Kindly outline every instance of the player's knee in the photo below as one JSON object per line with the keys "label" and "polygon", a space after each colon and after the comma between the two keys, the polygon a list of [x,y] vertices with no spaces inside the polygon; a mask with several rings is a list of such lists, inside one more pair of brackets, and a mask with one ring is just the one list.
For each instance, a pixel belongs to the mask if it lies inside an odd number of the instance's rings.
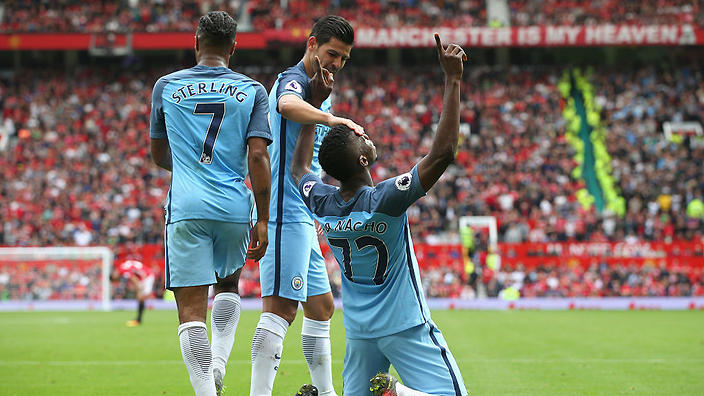
{"label": "player's knee", "polygon": [[273,313],[287,321],[290,325],[294,321],[297,313],[298,305],[298,301],[288,299],[276,296],[268,296],[263,298],[263,312],[269,312]]}
{"label": "player's knee", "polygon": [[238,282],[237,282],[230,280],[222,280],[213,286],[213,288],[215,293],[227,292],[240,294],[238,292]]}
{"label": "player's knee", "polygon": [[321,320],[330,320],[332,317],[334,313],[334,302],[332,298],[331,297],[328,301],[327,298],[322,305],[321,310],[322,310],[321,314],[322,318]]}
{"label": "player's knee", "polygon": [[321,295],[314,298],[309,298],[308,302],[304,304],[305,316],[311,319],[321,321],[325,321],[330,320],[334,312],[334,301],[331,294]]}
{"label": "player's knee", "polygon": [[273,313],[279,316],[285,320],[290,324],[288,325],[292,324],[295,319],[297,312],[297,306],[296,308],[292,308],[289,306],[279,306],[278,309],[272,310],[272,314]]}

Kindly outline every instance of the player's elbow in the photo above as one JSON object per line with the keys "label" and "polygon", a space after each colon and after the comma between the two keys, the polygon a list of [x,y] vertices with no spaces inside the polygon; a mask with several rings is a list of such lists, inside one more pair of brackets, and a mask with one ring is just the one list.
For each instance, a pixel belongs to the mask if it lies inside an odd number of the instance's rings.
{"label": "player's elbow", "polygon": [[168,140],[164,139],[152,139],[151,142],[150,148],[152,160],[157,166],[166,170],[171,170],[171,154],[169,145]]}
{"label": "player's elbow", "polygon": [[293,107],[294,107],[293,102],[289,97],[291,95],[285,95],[279,99],[278,106],[278,110],[279,112],[283,117],[288,119],[291,114]]}
{"label": "player's elbow", "polygon": [[250,168],[263,167],[269,168],[270,159],[268,152],[265,145],[264,147],[250,145],[248,154],[249,164]]}
{"label": "player's elbow", "polygon": [[456,153],[455,147],[449,146],[440,150],[436,153],[433,153],[432,157],[434,166],[440,168],[446,168],[452,164],[455,160],[455,151]]}
{"label": "player's elbow", "polygon": [[295,183],[298,184],[299,182],[308,171],[308,167],[299,163],[295,161],[293,161],[290,171],[291,171],[291,175]]}

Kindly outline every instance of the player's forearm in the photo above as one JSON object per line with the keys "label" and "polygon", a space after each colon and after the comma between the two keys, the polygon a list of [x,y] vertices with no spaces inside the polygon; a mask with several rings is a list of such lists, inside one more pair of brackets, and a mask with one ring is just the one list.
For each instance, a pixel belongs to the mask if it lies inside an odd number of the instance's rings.
{"label": "player's forearm", "polygon": [[442,111],[436,134],[434,139],[428,156],[442,163],[446,163],[445,168],[454,161],[458,143],[460,114],[460,79],[448,79],[445,82],[445,87]]}
{"label": "player's forearm", "polygon": [[306,124],[321,124],[328,125],[330,122],[331,114],[324,112],[298,97],[293,95],[285,95],[280,98],[278,103],[279,111],[283,117],[289,120],[303,125]]}
{"label": "player's forearm", "polygon": [[292,157],[291,173],[293,179],[297,185],[304,175],[310,172],[310,167],[313,155],[315,135],[315,124],[310,124],[308,125],[303,125],[299,133]]}
{"label": "player's forearm", "polygon": [[168,171],[172,171],[172,157],[168,139],[151,139],[151,144],[150,146],[152,158],[155,164],[160,167]]}
{"label": "player's forearm", "polygon": [[445,87],[442,113],[430,151],[418,164],[418,170],[422,186],[426,192],[433,186],[442,175],[449,165],[454,161],[458,143],[459,129],[460,82],[459,78],[447,78],[445,82]]}
{"label": "player's forearm", "polygon": [[270,159],[266,148],[253,149],[251,145],[248,157],[249,174],[255,201],[257,208],[257,217],[258,221],[268,221],[269,217],[269,207],[271,179]]}

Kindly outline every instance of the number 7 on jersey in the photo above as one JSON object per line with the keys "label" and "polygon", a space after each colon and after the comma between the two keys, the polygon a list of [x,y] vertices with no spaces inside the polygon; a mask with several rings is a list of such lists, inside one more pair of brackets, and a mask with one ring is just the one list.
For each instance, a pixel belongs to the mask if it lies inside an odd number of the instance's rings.
{"label": "number 7 on jersey", "polygon": [[225,113],[225,103],[197,103],[192,114],[212,114],[210,123],[203,144],[202,152],[200,158],[200,162],[206,164],[211,164],[213,159],[213,149],[219,133]]}

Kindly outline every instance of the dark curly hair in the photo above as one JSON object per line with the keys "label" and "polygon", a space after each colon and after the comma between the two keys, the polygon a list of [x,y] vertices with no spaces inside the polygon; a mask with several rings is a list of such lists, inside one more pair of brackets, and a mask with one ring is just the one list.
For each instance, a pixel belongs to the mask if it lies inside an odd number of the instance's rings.
{"label": "dark curly hair", "polygon": [[358,143],[352,138],[355,136],[351,129],[344,125],[336,125],[330,129],[324,138],[319,150],[318,159],[321,166],[326,173],[341,182],[343,182],[356,173],[358,166],[356,162],[358,153],[357,146]]}
{"label": "dark curly hair", "polygon": [[354,40],[354,30],[347,20],[342,17],[334,15],[328,15],[316,21],[313,27],[309,37],[316,37],[317,45],[322,45],[330,41],[333,37],[349,45],[353,44]]}
{"label": "dark curly hair", "polygon": [[196,35],[201,43],[206,46],[220,48],[227,50],[234,44],[236,35],[237,25],[235,21],[230,15],[223,11],[211,11],[201,17],[196,31]]}

